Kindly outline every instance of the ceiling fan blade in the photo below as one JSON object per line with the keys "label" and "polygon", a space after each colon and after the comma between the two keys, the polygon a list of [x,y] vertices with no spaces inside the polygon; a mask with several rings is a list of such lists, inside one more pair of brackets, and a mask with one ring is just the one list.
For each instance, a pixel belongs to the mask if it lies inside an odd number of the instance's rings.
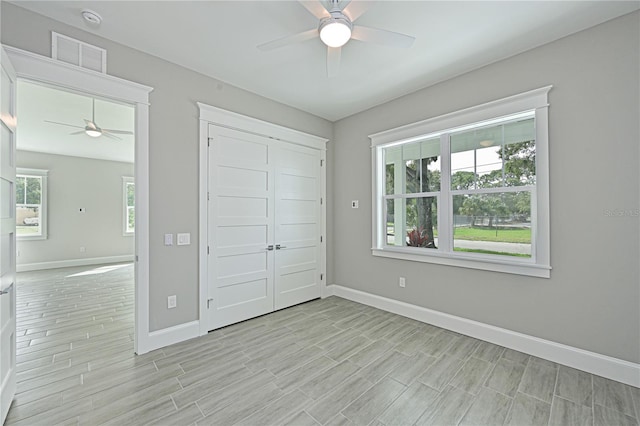
{"label": "ceiling fan blade", "polygon": [[103,131],[102,134],[102,136],[104,136],[108,138],[121,141],[122,140],[121,138],[111,134],[112,133],[110,133]]}
{"label": "ceiling fan blade", "polygon": [[316,28],[299,33],[274,40],[257,46],[257,48],[263,51],[267,51],[279,48],[284,46],[301,42],[314,38],[318,36],[318,32]]}
{"label": "ceiling fan blade", "polygon": [[371,42],[392,47],[407,48],[411,47],[416,38],[414,37],[403,34],[380,29],[353,25],[351,38],[365,42]]}
{"label": "ceiling fan blade", "polygon": [[371,5],[370,3],[364,1],[356,0],[350,0],[343,10],[343,13],[353,22],[355,21],[367,11]]}
{"label": "ceiling fan blade", "polygon": [[65,126],[77,128],[84,129],[84,127],[82,126],[73,125],[59,122],[52,121],[46,120],[43,121],[45,122],[59,125],[63,125]]}
{"label": "ceiling fan blade", "polygon": [[82,131],[73,132],[68,135],[75,135],[84,134],[85,132],[84,130],[80,130]]}
{"label": "ceiling fan blade", "polygon": [[334,77],[338,74],[340,66],[341,58],[341,47],[334,48],[332,47],[327,47],[327,75],[329,78]]}
{"label": "ceiling fan blade", "polygon": [[313,1],[305,0],[297,0],[301,5],[307,9],[307,11],[319,19],[331,16],[320,0],[311,0]]}
{"label": "ceiling fan blade", "polygon": [[102,129],[102,131],[108,133],[113,134],[132,135],[133,135],[133,132],[131,131],[120,130],[108,129]]}

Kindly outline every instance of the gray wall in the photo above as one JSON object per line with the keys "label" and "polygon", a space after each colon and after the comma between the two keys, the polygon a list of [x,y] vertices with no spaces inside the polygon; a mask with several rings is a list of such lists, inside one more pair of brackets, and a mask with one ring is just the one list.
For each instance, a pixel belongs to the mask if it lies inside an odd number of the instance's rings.
{"label": "gray wall", "polygon": [[[637,363],[640,359],[639,217],[606,217],[604,209],[638,209],[639,205],[639,35],[639,13],[634,13],[414,93],[335,123],[334,250],[335,283],[349,287]],[[373,257],[371,253],[371,195],[370,134],[540,87],[553,84],[550,94],[551,265],[551,280]],[[397,284],[399,275],[407,278],[407,287],[401,290]],[[350,209],[351,199],[360,199],[360,210]]]}
{"label": "gray wall", "polygon": [[[122,176],[133,176],[134,164],[23,151],[17,151],[17,167],[48,170],[47,205],[48,238],[44,240],[18,241],[16,248],[20,253],[16,260],[18,265],[36,263],[113,256],[134,255],[134,238],[130,236],[123,236],[123,211]],[[78,213],[79,206],[85,208],[86,212],[82,214]],[[78,250],[81,246],[87,250],[83,253]]]}
{"label": "gray wall", "polygon": [[[197,243],[180,251],[162,246],[162,233],[189,232],[197,236],[197,153],[198,129],[196,100],[333,139],[328,151],[329,213],[328,281],[634,362],[640,362],[639,222],[637,217],[606,217],[604,209],[637,209],[639,200],[639,159],[638,12],[420,91],[332,124],[316,117],[276,103],[142,53],[4,3],[2,7],[2,42],[48,56],[51,29],[109,49],[109,73],[155,87],[151,95],[150,125],[151,231],[151,330],[155,330],[197,319]],[[551,218],[552,278],[548,280],[371,257],[371,188],[369,134],[550,84],[555,85],[550,94]],[[178,294],[178,309],[166,311],[166,296]],[[399,292],[396,279],[401,275],[407,277],[407,288]],[[350,209],[351,199],[360,199],[360,209]]]}
{"label": "gray wall", "polygon": [[[150,285],[150,327],[152,331],[195,320],[198,316],[198,137],[199,127],[197,101],[212,105],[327,138],[332,137],[333,124],[325,120],[234,87],[179,66],[74,28],[7,3],[2,4],[2,43],[50,57],[50,30],[55,31],[107,49],[109,74],[154,87],[150,95]],[[186,247],[164,247],[163,233],[191,232],[192,244]],[[176,309],[167,310],[167,297],[176,293],[178,305]]]}

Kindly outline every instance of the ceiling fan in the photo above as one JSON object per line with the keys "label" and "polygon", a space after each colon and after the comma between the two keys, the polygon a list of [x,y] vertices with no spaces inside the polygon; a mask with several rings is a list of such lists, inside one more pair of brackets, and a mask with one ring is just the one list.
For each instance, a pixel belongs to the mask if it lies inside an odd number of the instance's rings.
{"label": "ceiling fan", "polygon": [[89,136],[96,138],[102,136],[117,140],[123,140],[119,137],[115,136],[115,134],[129,135],[133,135],[132,131],[108,129],[104,129],[98,126],[95,120],[95,97],[92,101],[92,119],[90,120],[84,119],[85,123],[85,127],[70,124],[52,121],[44,120],[45,122],[60,125],[82,129],[82,130],[70,133],[70,135],[76,135],[84,133]]}
{"label": "ceiling fan", "polygon": [[276,49],[288,45],[305,41],[319,36],[322,41],[327,45],[327,73],[329,77],[336,76],[339,70],[341,54],[341,47],[351,39],[394,47],[407,48],[413,44],[415,38],[411,36],[376,28],[354,25],[355,21],[365,12],[368,6],[366,2],[353,0],[331,0],[327,6],[320,0],[309,1],[299,0],[297,1],[319,20],[319,26],[313,29],[258,45],[259,49],[265,51]]}

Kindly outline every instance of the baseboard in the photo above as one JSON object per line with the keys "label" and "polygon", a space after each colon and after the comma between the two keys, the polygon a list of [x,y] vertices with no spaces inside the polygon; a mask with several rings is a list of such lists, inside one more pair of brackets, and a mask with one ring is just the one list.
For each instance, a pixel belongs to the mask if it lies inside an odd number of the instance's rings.
{"label": "baseboard", "polygon": [[66,267],[94,265],[121,262],[131,262],[135,259],[133,255],[122,255],[118,256],[112,256],[93,258],[87,258],[66,260],[35,263],[23,264],[16,264],[16,271],[20,272],[40,270],[60,268]]}
{"label": "baseboard", "polygon": [[327,286],[326,295],[333,295],[374,307],[489,342],[594,374],[640,388],[640,364],[630,362],[551,341],[494,326],[448,314],[411,304],[336,285]]}
{"label": "baseboard", "polygon": [[139,355],[164,347],[177,343],[195,338],[200,336],[199,330],[200,324],[198,320],[186,323],[155,331],[149,333],[147,337],[138,341],[138,353]]}

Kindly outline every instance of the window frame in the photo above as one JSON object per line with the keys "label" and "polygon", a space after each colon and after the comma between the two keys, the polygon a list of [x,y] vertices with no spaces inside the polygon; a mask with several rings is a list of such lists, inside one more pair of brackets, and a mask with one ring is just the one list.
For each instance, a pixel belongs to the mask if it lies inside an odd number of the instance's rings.
{"label": "window frame", "polygon": [[[23,241],[46,240],[48,237],[47,217],[48,218],[47,194],[48,186],[48,170],[40,169],[26,168],[16,167],[16,177],[37,177],[41,179],[40,227],[40,234],[36,235],[19,235],[16,229],[16,240]],[[23,205],[23,203],[19,203],[16,198],[14,208],[17,212],[18,205]],[[14,188],[14,192],[18,189],[17,188]]]}
{"label": "window frame", "polygon": [[[122,176],[122,192],[123,196],[122,223],[123,236],[135,236],[135,222],[133,231],[129,231],[128,224],[128,213],[130,206],[128,205],[127,186],[130,185],[134,185],[134,195],[135,193],[135,181],[133,177],[127,176]],[[134,215],[135,213],[135,201],[133,206],[134,210]]]}
{"label": "window frame", "polygon": [[[390,258],[431,263],[545,278],[550,278],[549,170],[548,127],[548,93],[553,86],[548,86],[396,128],[370,135],[371,143],[372,180],[372,255]],[[451,235],[452,207],[452,197],[465,190],[452,190],[450,185],[451,157],[448,133],[482,125],[486,126],[531,110],[535,118],[536,150],[536,187],[508,187],[508,192],[526,188],[531,191],[532,249],[531,258],[511,258],[505,256],[453,251],[452,241],[447,238],[439,239],[437,250],[386,245],[385,167],[383,149],[439,136],[441,137],[441,184],[438,207],[438,230],[447,229],[445,235]],[[485,188],[482,192],[504,192],[505,188]]]}

